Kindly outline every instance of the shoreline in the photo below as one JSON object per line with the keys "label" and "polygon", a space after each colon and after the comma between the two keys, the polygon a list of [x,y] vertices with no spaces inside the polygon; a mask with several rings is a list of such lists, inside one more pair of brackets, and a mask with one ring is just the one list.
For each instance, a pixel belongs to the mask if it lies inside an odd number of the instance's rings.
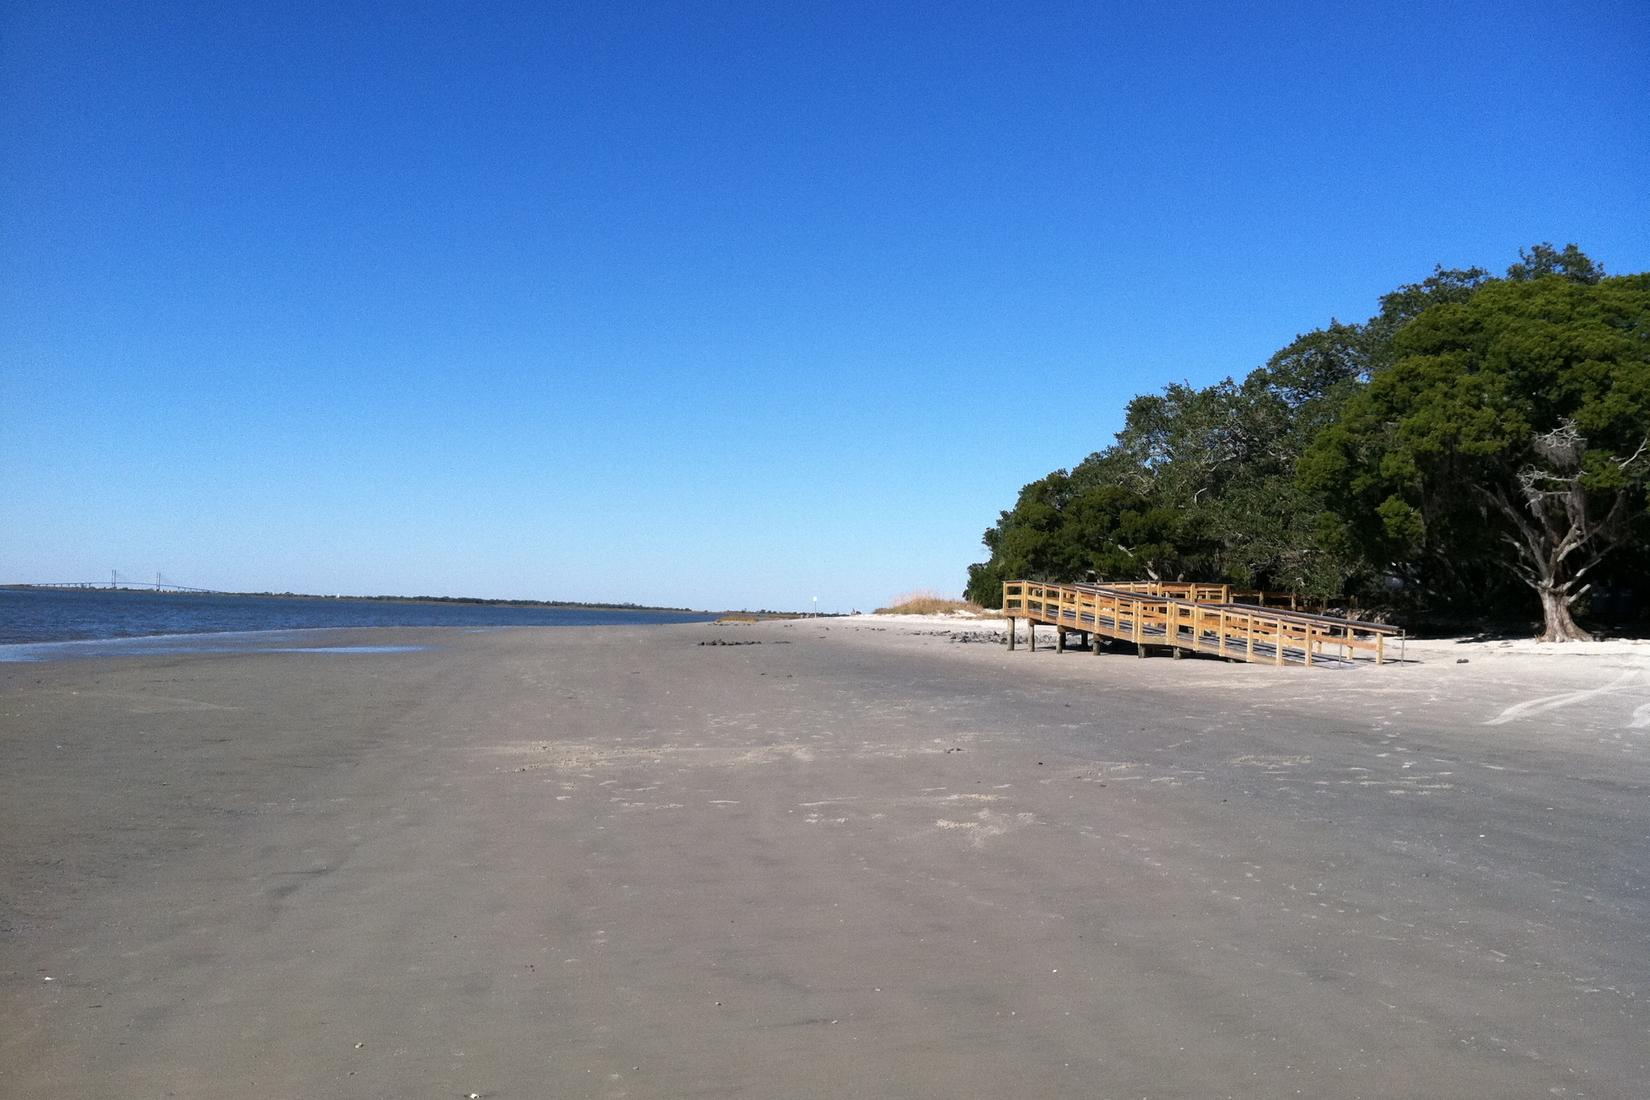
{"label": "shoreline", "polygon": [[[260,652],[255,643],[279,638],[369,632],[401,633],[415,631],[474,633],[520,630],[643,630],[652,628],[714,624],[716,620],[698,619],[680,622],[545,625],[541,624],[357,625],[270,628],[261,630],[203,631],[61,639],[35,642],[0,642],[0,663],[46,663],[54,659],[51,652],[39,656],[27,655],[27,651],[85,648],[83,657],[138,657],[160,652],[171,654],[222,652]],[[213,646],[245,639],[254,645],[220,650]],[[81,659],[82,654],[65,652],[64,659]],[[148,646],[169,647],[145,653]]]}
{"label": "shoreline", "polygon": [[[27,651],[87,648],[88,655],[111,656],[140,655],[144,645],[178,643],[187,652],[190,642],[199,641],[202,647],[212,642],[359,631],[397,631],[420,630],[465,632],[560,629],[593,630],[702,625],[725,626],[814,623],[871,631],[898,629],[915,636],[969,637],[977,641],[1000,640],[1007,629],[1005,618],[957,613],[929,614],[780,615],[776,613],[747,617],[738,613],[650,623],[492,624],[400,624],[273,627],[259,630],[193,631],[0,643],[0,664],[51,660],[51,653],[39,657],[18,655]],[[1623,658],[1641,660],[1650,666],[1650,639],[1609,639],[1590,642],[1542,643],[1532,638],[1489,638],[1466,636],[1405,639],[1405,658],[1389,657],[1389,663],[1527,659],[1537,663],[1564,658]],[[1039,624],[1037,637],[1051,642],[1056,632],[1052,625]],[[107,647],[111,652],[90,654],[97,647]]]}
{"label": "shoreline", "polygon": [[715,618],[714,613],[630,608],[536,607],[477,603],[269,598],[262,596],[174,595],[152,593],[40,591],[0,594],[0,644],[12,646],[186,635],[320,629],[360,628],[629,625],[702,622]]}
{"label": "shoreline", "polygon": [[[476,631],[495,629],[535,629],[504,627],[343,627],[288,628],[248,631],[213,631],[71,639],[40,642],[0,643],[0,664],[49,663],[54,660],[71,660],[213,653],[218,652],[247,653],[270,652],[257,644],[298,636],[352,633],[361,631],[444,630]],[[216,648],[243,639],[251,644],[242,647]],[[35,655],[41,649],[49,652]]]}

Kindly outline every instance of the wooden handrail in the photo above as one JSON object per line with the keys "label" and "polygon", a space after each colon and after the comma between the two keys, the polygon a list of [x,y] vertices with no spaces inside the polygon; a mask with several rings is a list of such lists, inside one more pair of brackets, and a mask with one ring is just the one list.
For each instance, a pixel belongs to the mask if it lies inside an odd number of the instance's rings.
{"label": "wooden handrail", "polygon": [[1204,652],[1238,660],[1312,664],[1334,648],[1340,660],[1352,660],[1358,650],[1372,651],[1376,664],[1384,663],[1386,638],[1403,635],[1401,629],[1390,625],[1230,602],[1230,586],[1195,582],[1130,582],[1121,584],[1061,583],[1017,580],[1004,583],[1003,611],[1010,619],[1010,644],[1013,648],[1013,618],[1023,617],[1033,624],[1053,624],[1060,632],[1061,649],[1070,631],[1135,642],[1143,656],[1148,645],[1165,646],[1177,652]]}

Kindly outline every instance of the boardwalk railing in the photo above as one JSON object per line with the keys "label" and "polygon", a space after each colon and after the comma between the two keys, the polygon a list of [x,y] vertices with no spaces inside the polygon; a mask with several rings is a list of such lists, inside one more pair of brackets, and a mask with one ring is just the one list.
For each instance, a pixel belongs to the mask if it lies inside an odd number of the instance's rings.
{"label": "boardwalk railing", "polygon": [[1014,648],[1014,619],[1025,618],[1030,625],[1047,624],[1057,627],[1060,649],[1064,649],[1068,632],[1079,632],[1099,652],[1102,637],[1134,643],[1142,657],[1150,646],[1171,648],[1177,658],[1185,653],[1202,653],[1237,660],[1311,665],[1317,661],[1350,662],[1367,653],[1378,664],[1385,662],[1386,638],[1401,636],[1401,629],[1387,625],[1230,602],[1230,586],[1179,582],[1138,582],[1106,585],[1011,581],[1004,584],[1003,613],[1009,620],[1009,647]]}
{"label": "boardwalk railing", "polygon": [[1107,582],[1100,584],[1081,586],[1103,588],[1113,591],[1155,596],[1163,596],[1207,603],[1232,603],[1234,596],[1230,585],[1193,582],[1176,582],[1145,581],[1141,582]]}
{"label": "boardwalk railing", "polygon": [[1323,606],[1321,602],[1313,601],[1293,591],[1234,590],[1231,585],[1194,582],[1107,582],[1096,582],[1099,586],[1121,591],[1170,596],[1200,602],[1250,605],[1300,611]]}

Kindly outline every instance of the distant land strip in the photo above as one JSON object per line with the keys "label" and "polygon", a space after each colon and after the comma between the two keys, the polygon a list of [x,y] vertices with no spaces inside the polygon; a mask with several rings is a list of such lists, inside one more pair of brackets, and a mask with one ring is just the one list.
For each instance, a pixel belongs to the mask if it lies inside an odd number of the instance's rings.
{"label": "distant land strip", "polygon": [[730,609],[721,611],[630,603],[433,596],[365,595],[334,595],[263,591],[255,592],[200,589],[156,588],[152,586],[119,584],[113,587],[95,582],[67,584],[13,583],[0,584],[0,591],[61,591],[118,592],[131,594],[211,597],[232,596],[298,600],[435,604],[611,611],[651,612],[718,616],[732,621],[825,617],[836,617],[841,613],[824,613],[770,610]]}
{"label": "distant land strip", "polygon": [[669,612],[688,614],[714,614],[711,610],[680,607],[669,607],[628,603],[434,596],[362,595],[333,595],[262,591],[258,592],[207,590],[172,591],[145,586],[110,586],[90,583],[83,585],[13,583],[0,585],[0,590],[121,592],[150,595],[191,596],[236,596],[304,600],[450,604],[594,610]]}

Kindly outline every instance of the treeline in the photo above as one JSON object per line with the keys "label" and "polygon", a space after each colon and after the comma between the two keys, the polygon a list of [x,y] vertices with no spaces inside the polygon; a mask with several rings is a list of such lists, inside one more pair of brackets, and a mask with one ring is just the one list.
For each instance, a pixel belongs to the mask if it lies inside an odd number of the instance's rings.
{"label": "treeline", "polygon": [[706,611],[680,607],[662,607],[629,603],[419,595],[368,595],[322,594],[263,591],[224,591],[200,589],[161,589],[90,584],[73,587],[12,584],[0,588],[22,590],[93,591],[215,597],[229,596],[318,601],[471,605],[476,606],[694,614],[710,614]]}
{"label": "treeline", "polygon": [[622,603],[502,598],[433,596],[421,595],[408,596],[390,595],[322,595],[284,592],[280,593],[263,592],[242,594],[278,598],[427,604],[447,604],[573,610],[598,610],[703,614],[707,612],[677,607],[659,607],[626,602]]}
{"label": "treeline", "polygon": [[1479,268],[1444,270],[1380,297],[1378,313],[1360,324],[1334,322],[1298,337],[1239,382],[1230,378],[1201,389],[1181,384],[1131,400],[1123,428],[1110,446],[1028,485],[983,537],[991,558],[970,567],[967,596],[984,606],[1000,606],[1003,580],[1207,579],[1249,588],[1293,591],[1328,606],[1352,602],[1436,626],[1531,621],[1539,607],[1544,639],[1585,638],[1575,617],[1632,618],[1650,583],[1650,274],[1611,277],[1573,244],[1560,249],[1544,243],[1523,252],[1502,278]]}

